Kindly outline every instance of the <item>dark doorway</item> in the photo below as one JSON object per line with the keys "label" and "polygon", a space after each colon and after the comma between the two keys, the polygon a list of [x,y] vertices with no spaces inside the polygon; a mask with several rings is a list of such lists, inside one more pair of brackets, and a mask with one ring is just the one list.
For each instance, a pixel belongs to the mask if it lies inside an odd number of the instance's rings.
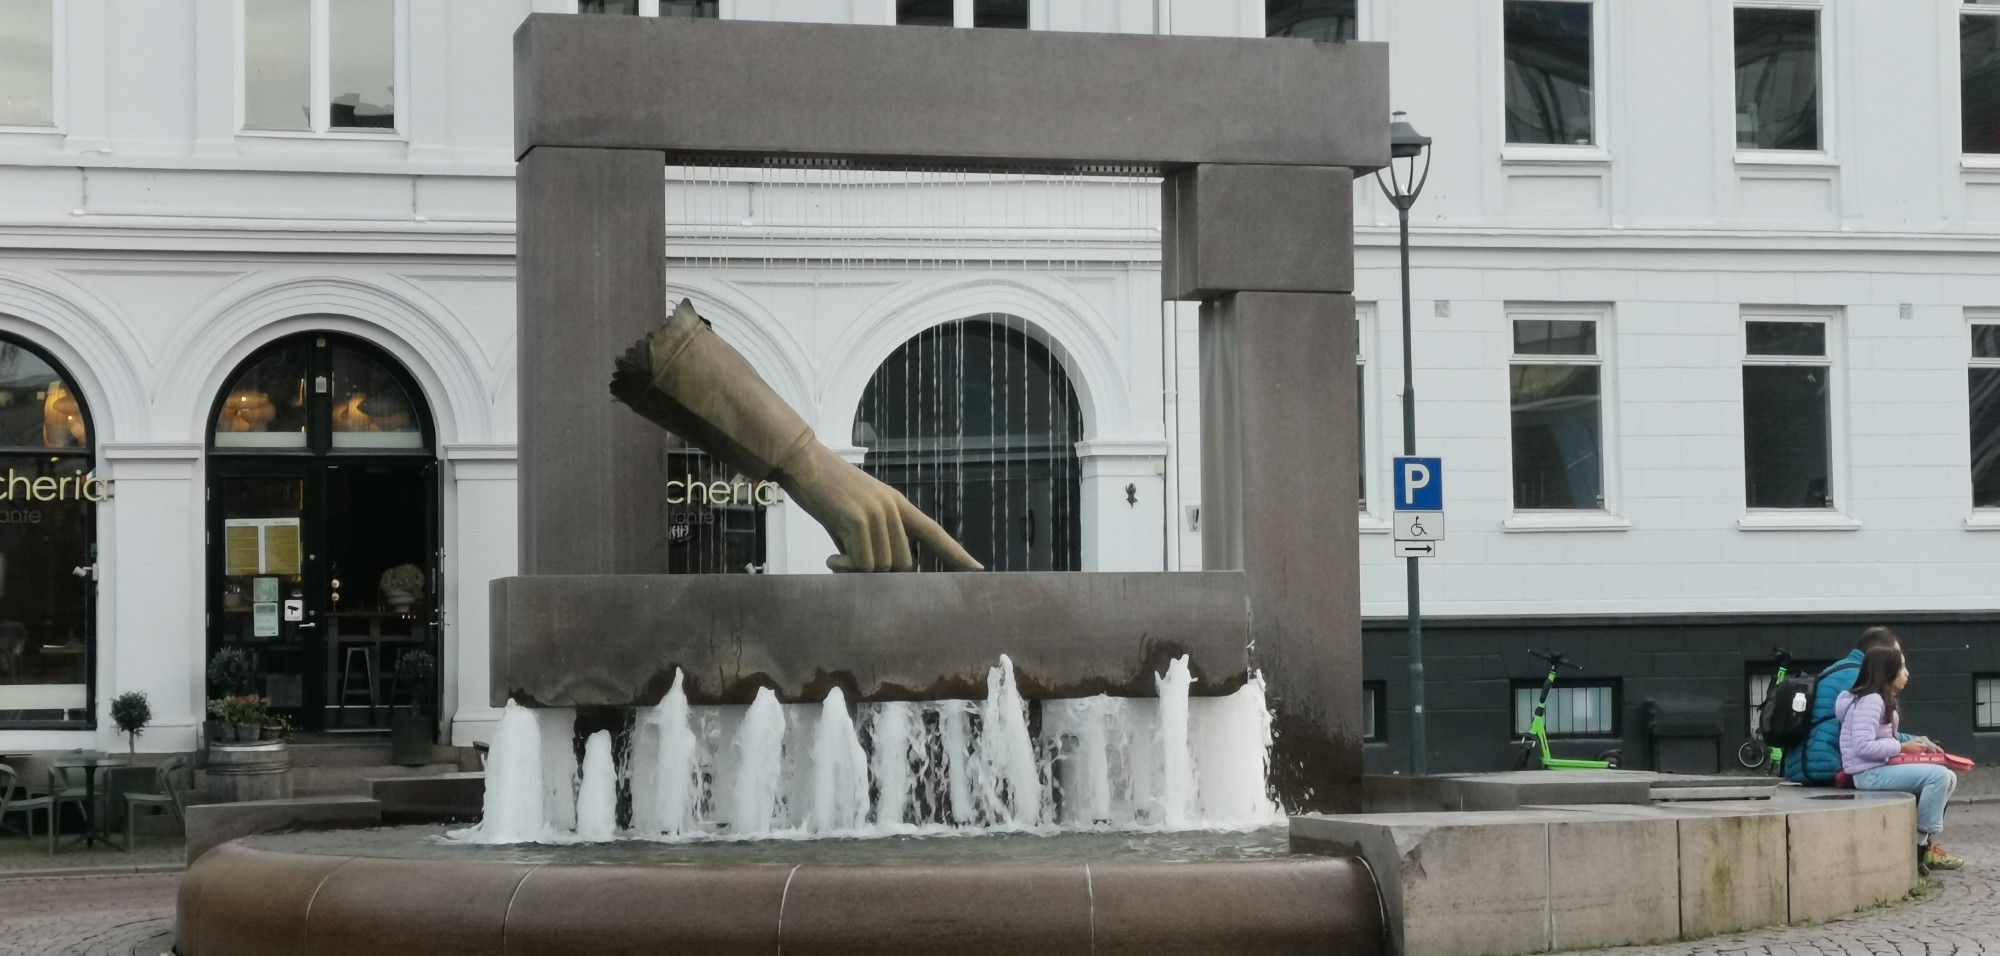
{"label": "dark doorway", "polygon": [[398,661],[415,652],[431,654],[434,674],[439,648],[439,488],[429,416],[414,383],[392,359],[360,341],[328,333],[284,339],[247,360],[217,405],[209,469],[210,653],[231,645],[247,652],[259,677],[253,690],[302,731],[369,731],[386,729],[396,708],[418,706],[438,714],[437,681],[427,680],[422,701],[417,688],[396,678]]}

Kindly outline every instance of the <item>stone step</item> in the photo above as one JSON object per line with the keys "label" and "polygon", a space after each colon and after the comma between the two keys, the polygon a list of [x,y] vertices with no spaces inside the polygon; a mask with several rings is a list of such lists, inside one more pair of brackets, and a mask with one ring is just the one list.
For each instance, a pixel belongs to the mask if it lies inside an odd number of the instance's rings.
{"label": "stone step", "polygon": [[436,763],[412,767],[385,763],[369,765],[294,766],[292,770],[294,791],[299,796],[345,794],[369,795],[367,780],[375,778],[440,775],[460,772],[457,763]]}

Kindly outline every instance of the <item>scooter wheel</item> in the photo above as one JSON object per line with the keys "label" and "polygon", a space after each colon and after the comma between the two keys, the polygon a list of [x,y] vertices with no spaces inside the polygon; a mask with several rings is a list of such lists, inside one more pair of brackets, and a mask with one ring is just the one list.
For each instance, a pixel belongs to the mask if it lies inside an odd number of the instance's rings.
{"label": "scooter wheel", "polygon": [[1520,744],[1517,749],[1517,756],[1514,766],[1515,770],[1526,770],[1535,751],[1532,740]]}
{"label": "scooter wheel", "polygon": [[1597,758],[1607,764],[1607,769],[1619,769],[1622,757],[1620,750],[1610,750],[1599,754]]}
{"label": "scooter wheel", "polygon": [[1748,769],[1757,769],[1763,766],[1769,759],[1769,748],[1753,739],[1742,744],[1737,754],[1740,765]]}

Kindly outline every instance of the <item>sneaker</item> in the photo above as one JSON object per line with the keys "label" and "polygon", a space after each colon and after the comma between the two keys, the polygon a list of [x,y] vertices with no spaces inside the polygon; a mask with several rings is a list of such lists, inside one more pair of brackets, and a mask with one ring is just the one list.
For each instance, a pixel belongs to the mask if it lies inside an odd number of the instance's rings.
{"label": "sneaker", "polygon": [[1963,867],[1964,859],[1949,854],[1941,844],[1931,844],[1927,848],[1922,861],[1924,868],[1929,869],[1955,870]]}

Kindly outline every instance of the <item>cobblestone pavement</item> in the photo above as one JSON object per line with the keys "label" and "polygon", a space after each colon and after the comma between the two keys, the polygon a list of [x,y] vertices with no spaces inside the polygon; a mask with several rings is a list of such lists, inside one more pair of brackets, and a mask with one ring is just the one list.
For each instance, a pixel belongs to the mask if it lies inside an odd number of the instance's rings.
{"label": "cobblestone pavement", "polygon": [[0,956],[149,956],[164,952],[172,931],[175,894],[182,874],[176,872],[112,876],[89,876],[31,879],[0,879]]}
{"label": "cobblestone pavement", "polygon": [[1967,862],[1963,870],[1932,873],[1930,885],[1919,900],[1863,912],[1815,925],[1776,928],[1682,943],[1590,951],[1605,956],[1969,956],[2000,953],[2000,802],[1949,807],[1942,843]]}

